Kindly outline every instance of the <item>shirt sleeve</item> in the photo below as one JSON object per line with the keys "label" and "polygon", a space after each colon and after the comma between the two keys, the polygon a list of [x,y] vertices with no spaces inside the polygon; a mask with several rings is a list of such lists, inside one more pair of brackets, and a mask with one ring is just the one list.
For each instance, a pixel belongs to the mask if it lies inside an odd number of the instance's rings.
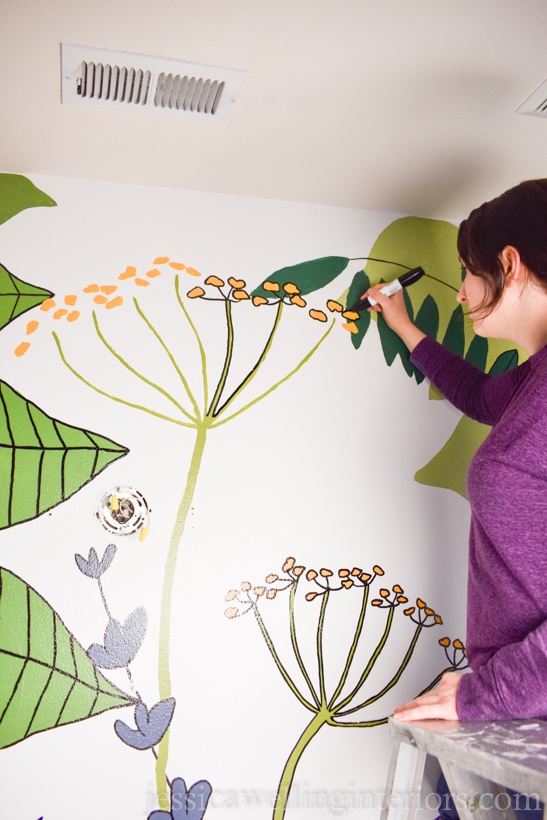
{"label": "shirt sleeve", "polygon": [[526,363],[506,373],[495,376],[490,376],[447,349],[430,337],[425,337],[416,347],[411,355],[411,361],[456,408],[471,418],[484,424],[493,425],[497,420],[527,373]]}
{"label": "shirt sleeve", "polygon": [[467,721],[503,720],[521,718],[547,718],[547,690],[545,683],[547,676],[547,620],[521,641],[502,647],[479,670],[463,676],[458,689],[457,698],[457,710],[460,720]]}

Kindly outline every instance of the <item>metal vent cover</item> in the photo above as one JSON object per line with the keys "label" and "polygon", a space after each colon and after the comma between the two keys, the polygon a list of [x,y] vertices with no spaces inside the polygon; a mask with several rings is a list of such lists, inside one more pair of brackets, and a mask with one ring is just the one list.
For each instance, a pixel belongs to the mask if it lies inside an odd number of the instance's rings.
{"label": "metal vent cover", "polygon": [[528,99],[517,108],[516,113],[525,114],[545,118],[547,119],[547,80],[545,80],[533,93]]}
{"label": "metal vent cover", "polygon": [[61,44],[62,103],[88,108],[149,113],[204,122],[229,123],[246,76],[245,72],[162,58],[73,45]]}

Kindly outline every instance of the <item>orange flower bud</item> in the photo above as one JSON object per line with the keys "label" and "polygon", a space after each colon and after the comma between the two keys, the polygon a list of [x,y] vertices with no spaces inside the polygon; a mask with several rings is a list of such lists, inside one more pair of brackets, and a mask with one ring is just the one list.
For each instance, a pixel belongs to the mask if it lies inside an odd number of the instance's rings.
{"label": "orange flower bud", "polygon": [[35,320],[34,320],[27,322],[26,331],[26,335],[29,335],[33,333],[37,330],[39,326],[39,322]]}
{"label": "orange flower bud", "polygon": [[406,603],[408,602],[408,598],[402,595],[398,595],[397,598],[398,603],[402,603],[400,604]]}
{"label": "orange flower bud", "polygon": [[424,601],[423,600],[418,598],[416,601],[417,606],[422,609],[425,608],[426,605]]}
{"label": "orange flower bud", "polygon": [[153,260],[153,264],[156,265],[161,264],[165,264],[169,262],[169,257],[163,256],[164,257],[160,256],[161,257],[157,257]]}
{"label": "orange flower bud", "polygon": [[297,294],[294,295],[290,297],[290,301],[291,303],[296,305],[299,307],[303,308],[305,307],[307,303],[306,302],[302,297]]}
{"label": "orange flower bud", "polygon": [[147,271],[146,276],[149,278],[155,278],[161,275],[161,271],[156,268],[154,268]]}
{"label": "orange flower bud", "polygon": [[360,576],[359,575],[361,581],[365,583],[369,581],[370,580],[372,576],[368,573],[363,572]]}
{"label": "orange flower bud", "polygon": [[291,283],[285,283],[283,286],[284,291],[288,294],[299,294],[300,290],[295,284]]}
{"label": "orange flower bud", "polygon": [[[169,262],[169,266],[173,269],[178,270],[183,270],[185,269],[185,265],[183,263],[177,262]],[[196,271],[192,271],[194,270],[190,268],[188,271],[191,275],[201,275]],[[154,264],[160,264],[158,263],[154,262],[156,263]]]}
{"label": "orange flower bud", "polygon": [[346,310],[342,312],[342,317],[352,321],[356,321],[360,319],[360,315],[358,312],[350,310]]}
{"label": "orange flower bud", "polygon": [[383,602],[381,599],[374,599],[371,601],[371,605],[374,606],[381,606]]}
{"label": "orange flower bud", "polygon": [[383,597],[381,598],[385,598],[389,597],[390,593],[391,592],[387,589],[383,588],[379,590],[379,594]]}
{"label": "orange flower bud", "polygon": [[352,579],[347,578],[343,580],[342,580],[341,584],[347,589],[353,587],[354,583]]}
{"label": "orange flower bud", "polygon": [[65,296],[64,301],[66,305],[73,307],[76,303],[78,298],[77,295],[71,294],[69,294]]}
{"label": "orange flower bud", "polygon": [[317,576],[318,574],[315,570],[311,569],[307,571],[306,577],[308,581],[311,581],[318,577]]}
{"label": "orange flower bud", "polygon": [[29,342],[21,342],[14,350],[14,352],[15,356],[20,357],[24,355],[28,350],[31,346]]}
{"label": "orange flower bud", "polygon": [[236,607],[231,607],[227,609],[226,609],[224,614],[227,618],[231,619],[235,618],[238,614],[238,608]]}
{"label": "orange flower bud", "polygon": [[277,590],[274,588],[270,588],[266,593],[266,598],[270,600],[274,599],[275,598],[277,594]]}
{"label": "orange flower bud", "polygon": [[443,625],[442,624],[443,622],[441,617],[439,615],[435,615],[435,619],[434,617],[435,623]]}
{"label": "orange flower bud", "polygon": [[331,312],[342,312],[343,310],[343,306],[339,303],[337,301],[331,300],[327,300],[326,305],[327,309]]}
{"label": "orange flower bud", "polygon": [[252,297],[252,303],[256,306],[262,306],[260,305],[268,304],[268,300],[264,297],[257,295],[256,295]]}
{"label": "orange flower bud", "polygon": [[266,583],[271,584],[278,580],[278,575],[273,573],[268,575],[265,579]]}
{"label": "orange flower bud", "polygon": [[241,289],[245,287],[246,283],[244,280],[240,280],[233,278],[235,277],[231,277],[229,278],[228,279],[228,284],[230,284],[232,288],[237,289]]}
{"label": "orange flower bud", "polygon": [[202,297],[205,293],[206,292],[202,288],[198,286],[190,290],[187,294],[188,297],[193,299],[196,298]]}
{"label": "orange flower bud", "polygon": [[114,285],[104,285],[100,287],[100,291],[106,295],[110,295],[117,290],[118,286]]}
{"label": "orange flower bud", "polygon": [[342,324],[342,328],[353,334],[355,334],[359,332],[359,328],[357,326],[354,322],[347,322],[349,323]]}
{"label": "orange flower bud", "polygon": [[459,649],[463,649],[463,643],[458,639],[457,639],[453,641],[453,644],[454,648]]}
{"label": "orange flower bud", "polygon": [[[118,279],[123,280],[134,277],[136,274],[136,268],[132,266],[127,266],[125,271],[118,275]],[[89,292],[86,287],[83,292]],[[89,286],[92,287],[94,286]]]}
{"label": "orange flower bud", "polygon": [[430,608],[426,607],[424,611],[425,611],[425,614],[429,616],[433,616],[435,613],[433,612],[435,611]]}
{"label": "orange flower bud", "polygon": [[197,277],[201,276],[201,273],[195,269],[191,267],[186,267],[186,273],[192,276],[197,276]]}
{"label": "orange flower bud", "polygon": [[444,647],[448,647],[450,644],[450,639],[447,637],[445,637],[439,640],[439,644]]}
{"label": "orange flower bud", "polygon": [[376,575],[381,576],[382,576],[385,574],[383,569],[380,566],[376,565],[373,567],[373,571]]}
{"label": "orange flower bud", "polygon": [[239,301],[242,300],[246,300],[250,298],[248,293],[246,291],[242,290],[233,290],[232,295],[235,299]]}
{"label": "orange flower bud", "polygon": [[297,577],[300,577],[303,572],[304,572],[305,568],[304,566],[300,565],[299,566],[295,566],[293,570],[293,574]]}
{"label": "orange flower bud", "polygon": [[134,283],[138,286],[143,287],[147,287],[150,285],[149,281],[145,280],[141,278],[136,278]]}
{"label": "orange flower bud", "polygon": [[321,568],[320,573],[322,577],[331,577],[333,574],[334,573],[330,570],[326,568]]}
{"label": "orange flower bud", "polygon": [[412,607],[405,609],[404,612],[405,615],[410,616],[415,612],[415,608],[413,607]]}
{"label": "orange flower bud", "polygon": [[230,601],[234,600],[237,596],[238,595],[238,591],[234,589],[232,589],[226,594],[225,599],[226,601]]}
{"label": "orange flower bud", "polygon": [[307,601],[311,601],[315,599],[319,593],[315,592],[310,592],[305,595],[305,598]]}
{"label": "orange flower bud", "polygon": [[217,287],[221,287],[225,285],[225,282],[217,276],[212,275],[206,278],[204,283],[205,285],[209,285]]}
{"label": "orange flower bud", "polygon": [[348,577],[350,574],[350,573],[349,569],[343,568],[341,569],[339,569],[338,572],[339,577],[344,578]]}
{"label": "orange flower bud", "polygon": [[265,587],[261,586],[258,586],[253,589],[254,593],[259,597],[261,597],[265,592]]}
{"label": "orange flower bud", "polygon": [[310,317],[318,321],[325,322],[327,321],[327,317],[325,313],[321,311],[312,309],[309,312]]}
{"label": "orange flower bud", "polygon": [[362,573],[362,569],[355,567],[354,567],[351,572],[351,575],[354,576],[358,576]]}
{"label": "orange flower bud", "polygon": [[279,283],[274,282],[270,281],[265,281],[262,286],[262,289],[269,292],[277,292],[281,289]]}
{"label": "orange flower bud", "polygon": [[392,587],[393,591],[394,592],[398,594],[403,594],[404,592],[404,590],[400,587],[401,586],[397,584]]}
{"label": "orange flower bud", "polygon": [[292,557],[288,557],[284,563],[282,568],[284,572],[287,572],[292,569],[295,563],[295,559]]}
{"label": "orange flower bud", "polygon": [[[98,293],[100,287],[96,284],[91,284],[86,287],[83,290],[84,293]],[[135,272],[136,274],[136,269]]]}
{"label": "orange flower bud", "polygon": [[56,303],[53,299],[49,298],[47,298],[41,303],[40,308],[41,311],[46,312],[55,307]]}

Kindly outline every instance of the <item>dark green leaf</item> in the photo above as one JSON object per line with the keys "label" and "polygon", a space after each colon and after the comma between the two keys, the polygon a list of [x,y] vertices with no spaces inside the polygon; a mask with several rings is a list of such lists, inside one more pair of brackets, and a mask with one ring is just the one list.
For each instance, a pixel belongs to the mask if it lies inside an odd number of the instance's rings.
{"label": "dark green leaf", "polygon": [[[414,376],[419,384],[424,379],[424,375],[411,364],[410,359],[410,354],[406,346],[395,332],[390,329],[380,313],[378,313],[378,327],[380,339],[386,363],[390,366],[398,355],[400,356],[404,369],[410,377]],[[413,320],[413,310],[405,290],[404,296],[409,314]]]}
{"label": "dark green leaf", "polygon": [[97,475],[110,463],[126,455],[128,451],[125,447],[97,434],[65,424],[48,416],[38,407],[13,390],[7,383],[0,380],[0,530],[37,517],[68,498]]}
{"label": "dark green leaf", "polygon": [[518,365],[518,353],[515,349],[505,351],[498,356],[489,372],[490,375],[495,376],[508,371],[514,368]]}
{"label": "dark green leaf", "polygon": [[464,317],[462,305],[458,304],[451,316],[442,344],[447,348],[463,358],[465,345],[464,328]]}
{"label": "dark green leaf", "polygon": [[488,340],[483,337],[475,335],[473,338],[465,356],[466,360],[485,372],[488,353]]}
{"label": "dark green leaf", "polygon": [[53,296],[51,292],[20,280],[0,264],[0,330],[20,315],[43,302],[44,300]]}
{"label": "dark green leaf", "polygon": [[268,298],[277,298],[277,294],[273,295],[271,291],[264,290],[262,286],[267,281],[279,284],[282,292],[283,285],[290,284],[296,285],[301,294],[305,295],[320,289],[334,280],[347,266],[349,259],[345,257],[335,256],[330,256],[308,261],[280,269],[272,274],[259,286],[252,291],[252,296],[257,295]]}
{"label": "dark green leaf", "polygon": [[[363,294],[367,291],[370,286],[370,281],[366,272],[362,270],[356,273],[348,290],[346,302],[346,308],[349,309],[358,302]],[[355,349],[359,348],[370,326],[371,320],[370,313],[366,310],[360,311],[360,318],[356,323],[358,330],[357,334],[350,334],[352,343]]]}
{"label": "dark green leaf", "polygon": [[16,174],[0,173],[0,225],[27,208],[42,206],[56,206],[55,201],[35,186],[29,179],[24,176]]}
{"label": "dark green leaf", "polygon": [[4,568],[0,568],[0,662],[2,670],[0,677],[0,748],[8,747],[34,734],[66,724],[83,720],[108,710],[134,704],[134,700],[107,680],[94,665],[83,648],[76,640],[46,600],[20,578]]}
{"label": "dark green leaf", "polygon": [[415,318],[415,323],[418,328],[427,335],[436,339],[439,327],[439,310],[435,299],[429,294],[424,300]]}

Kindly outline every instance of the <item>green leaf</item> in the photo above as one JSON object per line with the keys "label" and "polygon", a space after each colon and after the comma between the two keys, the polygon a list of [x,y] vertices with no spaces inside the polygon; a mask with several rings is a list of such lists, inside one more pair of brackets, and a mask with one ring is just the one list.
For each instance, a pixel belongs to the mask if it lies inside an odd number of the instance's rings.
{"label": "green leaf", "polygon": [[459,303],[452,313],[446,332],[442,341],[443,345],[450,350],[463,358],[465,345],[464,320],[463,307]]}
{"label": "green leaf", "polygon": [[489,373],[492,377],[508,371],[512,369],[518,365],[518,352],[514,349],[504,351],[498,356],[491,368]]}
{"label": "green leaf", "polygon": [[98,474],[109,464],[127,454],[127,448],[95,433],[68,425],[51,417],[0,379],[0,529],[33,519],[67,499]]}
{"label": "green leaf", "polygon": [[0,264],[0,330],[20,315],[40,304],[46,299],[54,296],[51,292],[23,281],[19,279]]}
{"label": "green leaf", "polygon": [[27,177],[16,174],[0,173],[0,225],[25,209],[42,206],[55,206],[56,202],[32,183]]}
{"label": "green leaf", "polygon": [[[347,309],[358,303],[363,293],[367,291],[370,286],[370,281],[368,275],[363,269],[356,273],[348,290],[345,304]],[[350,334],[352,343],[355,349],[359,348],[370,326],[371,320],[370,313],[366,310],[360,311],[360,317],[356,324],[358,330],[358,334]]]}
{"label": "green leaf", "polygon": [[463,415],[448,441],[431,461],[417,472],[414,477],[417,482],[427,485],[450,489],[467,499],[466,486],[466,478],[468,466],[475,452],[482,443],[490,431],[491,427],[479,423]]}
{"label": "green leaf", "polygon": [[427,335],[433,338],[437,338],[439,326],[439,310],[435,299],[429,294],[423,302],[415,318],[415,323],[418,328]]}
{"label": "green leaf", "polygon": [[108,681],[94,665],[83,648],[76,640],[46,600],[20,578],[4,568],[0,568],[0,660],[2,671],[0,678],[0,748],[5,748],[23,740],[34,734],[66,724],[83,720],[108,710],[134,704],[135,700]]}
{"label": "green leaf", "polygon": [[275,272],[254,289],[251,296],[259,295],[270,299],[276,298],[277,294],[273,295],[271,291],[264,290],[263,286],[265,281],[278,283],[282,287],[286,284],[290,283],[297,286],[301,294],[305,295],[320,289],[334,280],[347,266],[349,259],[345,257],[335,256],[330,256],[304,262],[299,264],[283,268]]}
{"label": "green leaf", "polygon": [[484,372],[486,371],[486,366],[488,354],[488,340],[483,337],[475,335],[469,347],[465,356],[466,361],[467,361],[479,368]]}

